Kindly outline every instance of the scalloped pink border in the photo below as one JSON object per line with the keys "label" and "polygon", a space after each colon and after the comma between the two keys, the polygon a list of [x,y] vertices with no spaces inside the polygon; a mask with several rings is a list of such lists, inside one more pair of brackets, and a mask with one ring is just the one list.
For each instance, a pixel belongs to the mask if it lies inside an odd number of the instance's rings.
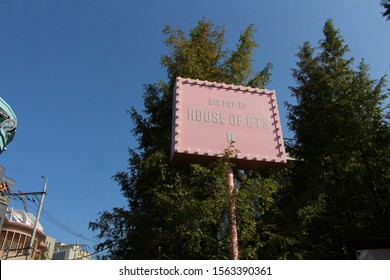
{"label": "scalloped pink border", "polygon": [[182,98],[181,97],[182,92],[180,88],[182,84],[190,84],[220,88],[231,90],[239,91],[244,94],[249,93],[265,94],[270,96],[271,104],[274,115],[273,119],[275,123],[277,143],[279,147],[279,152],[282,156],[278,157],[270,156],[266,155],[262,157],[260,155],[240,154],[236,157],[237,159],[262,162],[287,163],[285,148],[282,133],[278,108],[276,100],[276,92],[273,90],[262,89],[222,83],[213,82],[187,78],[177,77],[174,93],[174,100],[172,132],[172,159],[175,153],[186,154],[201,155],[211,157],[220,157],[224,151],[215,151],[209,150],[193,149],[190,147],[181,147],[180,143],[181,129],[180,114]]}

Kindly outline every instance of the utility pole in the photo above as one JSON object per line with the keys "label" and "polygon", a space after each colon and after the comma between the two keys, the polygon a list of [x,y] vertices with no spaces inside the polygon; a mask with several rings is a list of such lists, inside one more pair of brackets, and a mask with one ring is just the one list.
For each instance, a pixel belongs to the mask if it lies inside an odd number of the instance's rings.
{"label": "utility pole", "polygon": [[28,246],[28,251],[26,255],[26,260],[27,260],[32,256],[33,246],[37,228],[39,221],[40,215],[42,210],[42,206],[46,192],[47,182],[47,178],[44,176],[41,177],[45,180],[45,181],[41,197],[37,214],[35,221],[31,238],[29,248]]}

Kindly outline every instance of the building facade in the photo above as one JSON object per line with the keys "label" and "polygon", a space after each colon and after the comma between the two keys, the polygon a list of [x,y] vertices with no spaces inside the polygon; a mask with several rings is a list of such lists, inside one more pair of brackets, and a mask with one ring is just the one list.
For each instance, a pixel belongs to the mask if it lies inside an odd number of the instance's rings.
{"label": "building facade", "polygon": [[48,251],[46,253],[46,259],[50,259],[50,260],[52,259],[55,247],[56,240],[52,237],[48,236],[46,236],[46,240],[45,243],[48,249]]}
{"label": "building facade", "polygon": [[52,259],[55,260],[90,260],[91,258],[90,254],[86,251],[85,246],[80,244],[70,244],[68,245],[64,243],[60,242],[59,242],[55,244],[55,246],[54,251]]}
{"label": "building facade", "polygon": [[[0,259],[2,260],[19,259],[24,260],[28,251],[35,221],[35,217],[34,215],[23,210],[16,210],[12,208],[8,208],[5,217],[1,231],[0,238]],[[29,258],[34,260],[47,258],[46,253],[48,250],[46,243],[46,236],[41,225],[38,222],[35,238],[33,245],[33,249]]]}

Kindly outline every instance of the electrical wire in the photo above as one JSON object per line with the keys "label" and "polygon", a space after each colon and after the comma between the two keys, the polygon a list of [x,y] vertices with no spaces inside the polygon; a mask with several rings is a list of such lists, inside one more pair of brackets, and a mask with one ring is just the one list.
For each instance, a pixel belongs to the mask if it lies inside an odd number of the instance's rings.
{"label": "electrical wire", "polygon": [[109,249],[108,247],[106,248],[104,248],[99,251],[94,252],[84,256],[72,259],[70,260],[82,260],[86,258],[90,257],[94,255],[96,255],[100,253]]}
{"label": "electrical wire", "polygon": [[[84,236],[71,228],[67,226],[56,218],[50,213],[44,209],[42,207],[42,216],[47,220],[55,225],[61,229],[69,233],[87,241],[95,243],[99,243],[99,242],[93,239]],[[9,197],[20,203],[21,201],[24,205],[28,205],[31,209],[36,210],[38,210],[39,205],[38,201],[40,200],[37,197],[33,198],[27,198],[27,199],[23,201],[20,197],[14,196]],[[71,260],[81,260],[98,254],[109,249],[109,247],[105,247],[98,251],[93,252],[81,257],[75,258]],[[50,258],[44,257],[47,260],[51,260]]]}
{"label": "electrical wire", "polygon": [[[63,230],[79,238],[89,242],[95,243],[99,243],[99,242],[91,238],[83,236],[82,234],[78,232],[66,225],[60,221],[47,211],[46,210],[42,208],[42,215],[44,218]],[[34,200],[25,200],[25,203],[30,207],[37,211],[38,208],[38,204],[39,203]],[[17,197],[12,197],[16,200],[20,201],[15,198]]]}
{"label": "electrical wire", "polygon": [[[84,236],[80,233],[71,228],[60,221],[54,217],[54,216],[44,209],[42,209],[42,214],[44,218],[45,218],[60,228],[77,237],[84,240],[95,243],[99,243],[99,242],[95,240]],[[38,207],[38,203],[36,202],[35,201],[35,206]]]}

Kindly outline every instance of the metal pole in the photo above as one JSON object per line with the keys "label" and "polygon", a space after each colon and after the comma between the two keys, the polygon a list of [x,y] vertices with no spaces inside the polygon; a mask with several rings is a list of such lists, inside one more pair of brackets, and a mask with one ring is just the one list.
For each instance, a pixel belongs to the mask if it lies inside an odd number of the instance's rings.
{"label": "metal pole", "polygon": [[229,235],[231,246],[231,259],[234,260],[239,260],[238,239],[237,229],[236,218],[236,208],[234,199],[233,195],[234,189],[234,183],[233,170],[231,166],[229,166],[227,174],[228,180],[228,194],[229,208],[228,213],[229,231]]}
{"label": "metal pole", "polygon": [[28,246],[28,251],[26,255],[26,260],[28,260],[32,254],[34,241],[39,221],[45,194],[46,194],[47,180],[48,179],[44,176],[41,177],[45,180],[43,191],[41,197],[37,214],[34,225],[31,238],[29,248]]}

